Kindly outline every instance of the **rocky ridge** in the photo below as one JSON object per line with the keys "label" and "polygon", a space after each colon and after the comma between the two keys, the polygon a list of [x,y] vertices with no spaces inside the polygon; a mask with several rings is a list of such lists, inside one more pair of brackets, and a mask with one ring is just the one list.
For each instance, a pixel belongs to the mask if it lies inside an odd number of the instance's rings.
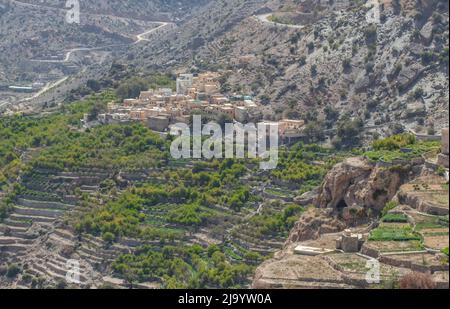
{"label": "rocky ridge", "polygon": [[[386,166],[369,162],[366,158],[358,157],[348,159],[334,167],[327,175],[313,202],[317,208],[311,208],[301,217],[292,230],[284,248],[275,254],[273,259],[268,260],[258,267],[253,284],[254,288],[366,288],[371,286],[366,279],[368,261],[375,260],[381,263],[381,280],[379,284],[383,287],[395,287],[392,285],[410,272],[428,273],[438,288],[448,288],[448,259],[440,251],[448,246],[448,182],[421,160],[412,160],[401,168],[397,165]],[[337,250],[337,238],[342,237],[344,229],[350,229],[352,235],[359,235],[364,242],[360,249],[350,252]],[[410,240],[396,239],[377,232],[388,233],[392,231],[410,231],[416,234]],[[299,246],[310,248],[329,249],[331,253],[303,255],[297,252]],[[389,216],[396,218],[401,217],[404,223],[391,223],[384,219],[378,219],[382,209]],[[417,242],[418,238],[422,240],[422,246]],[[387,209],[386,204],[392,205]]]}

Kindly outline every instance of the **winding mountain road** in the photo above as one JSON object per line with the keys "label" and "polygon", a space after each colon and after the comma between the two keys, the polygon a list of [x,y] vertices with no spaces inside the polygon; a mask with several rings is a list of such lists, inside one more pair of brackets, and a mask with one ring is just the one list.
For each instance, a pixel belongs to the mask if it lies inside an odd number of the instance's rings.
{"label": "winding mountain road", "polygon": [[73,53],[80,51],[90,51],[101,50],[109,48],[127,46],[131,45],[135,45],[141,42],[146,41],[152,41],[145,37],[165,27],[173,24],[174,23],[162,22],[153,22],[159,24],[159,26],[146,31],[140,34],[136,34],[136,40],[131,44],[119,44],[109,45],[98,47],[88,48],[84,47],[80,48],[75,48],[68,51],[67,52],[63,60],[44,60],[34,59],[29,61],[35,62],[44,63],[64,63],[69,62],[71,57]]}
{"label": "winding mountain road", "polygon": [[[85,52],[108,49],[108,48],[130,46],[138,44],[141,42],[149,42],[148,36],[168,26],[174,25],[174,23],[157,21],[146,21],[150,23],[157,24],[159,25],[136,35],[130,35],[131,37],[135,36],[135,42],[128,44],[118,44],[96,47],[81,47],[72,49],[67,51],[63,60],[42,60],[36,59],[30,60],[31,62],[46,63],[66,63],[70,61],[71,57],[74,53],[82,51]],[[52,83],[49,83],[38,92],[30,97],[24,98],[16,103],[22,103],[30,101],[39,97],[48,91],[58,86],[68,80],[69,76],[67,76]],[[36,9],[41,9],[43,8],[51,10],[55,10],[59,12],[66,13],[67,9],[48,6],[28,3],[14,0],[10,0],[11,3],[21,6]],[[111,15],[87,13],[81,12],[81,15],[85,15],[94,16],[114,18],[122,20],[133,21],[143,21],[139,20]],[[4,101],[0,103],[0,108],[1,108],[12,103]]]}
{"label": "winding mountain road", "polygon": [[143,41],[151,41],[145,37],[165,27],[170,25],[174,25],[174,23],[162,22],[158,22],[160,25],[157,27],[149,30],[136,36],[137,40],[132,44],[136,44]]}
{"label": "winding mountain road", "polygon": [[259,21],[273,26],[281,27],[285,27],[297,29],[301,29],[306,28],[304,27],[306,26],[302,25],[284,24],[275,22],[270,20],[269,18],[274,14],[272,13],[268,13],[270,14],[255,15],[252,17]]}

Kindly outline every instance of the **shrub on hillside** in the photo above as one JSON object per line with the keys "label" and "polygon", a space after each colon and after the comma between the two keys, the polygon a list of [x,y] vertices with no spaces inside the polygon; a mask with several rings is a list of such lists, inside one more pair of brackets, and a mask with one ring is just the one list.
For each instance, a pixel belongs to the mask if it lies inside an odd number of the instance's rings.
{"label": "shrub on hillside", "polygon": [[414,135],[410,134],[401,134],[397,135],[394,135],[385,139],[381,140],[378,140],[373,143],[373,148],[378,151],[381,150],[386,150],[390,151],[397,150],[406,146],[415,144],[416,143],[416,139]]}
{"label": "shrub on hillside", "polygon": [[21,268],[16,264],[11,264],[7,269],[6,276],[9,278],[14,278],[21,272]]}

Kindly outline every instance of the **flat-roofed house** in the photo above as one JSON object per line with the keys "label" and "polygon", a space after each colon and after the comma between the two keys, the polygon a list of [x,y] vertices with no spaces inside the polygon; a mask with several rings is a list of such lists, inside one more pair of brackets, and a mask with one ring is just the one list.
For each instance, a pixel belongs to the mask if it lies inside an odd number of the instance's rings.
{"label": "flat-roofed house", "polygon": [[193,74],[180,74],[177,79],[176,82],[176,90],[177,94],[187,94],[189,88],[192,88],[194,78]]}
{"label": "flat-roofed house", "polygon": [[132,120],[143,121],[147,118],[147,111],[143,109],[135,109],[130,111],[130,117]]}
{"label": "flat-roofed house", "polygon": [[155,116],[153,117],[149,117],[147,120],[147,126],[151,129],[160,132],[164,132],[169,126],[170,121],[168,117],[166,116]]}
{"label": "flat-roofed house", "polygon": [[305,137],[304,132],[304,128],[305,124],[304,120],[303,120],[282,119],[284,120],[279,121],[279,131],[280,137],[284,142],[291,143],[300,140]]}
{"label": "flat-roofed house", "polygon": [[288,119],[284,119],[279,122],[280,131],[283,132],[289,130],[300,130],[305,124],[304,120],[296,120]]}
{"label": "flat-roofed house", "polygon": [[189,88],[188,88],[187,92],[187,96],[188,96],[192,99],[197,99],[197,88],[193,87]]}
{"label": "flat-roofed house", "polygon": [[123,101],[123,105],[126,107],[129,107],[136,106],[141,102],[137,99],[126,99]]}
{"label": "flat-roofed house", "polygon": [[228,98],[225,97],[221,95],[216,95],[211,97],[211,102],[212,104],[223,105],[229,102]]}
{"label": "flat-roofed house", "polygon": [[220,106],[219,109],[220,112],[229,116],[234,119],[234,108],[231,106]]}
{"label": "flat-roofed house", "polygon": [[156,93],[152,90],[148,91],[142,91],[140,94],[139,100],[140,99],[142,101],[146,102],[151,101],[152,98],[155,94]]}

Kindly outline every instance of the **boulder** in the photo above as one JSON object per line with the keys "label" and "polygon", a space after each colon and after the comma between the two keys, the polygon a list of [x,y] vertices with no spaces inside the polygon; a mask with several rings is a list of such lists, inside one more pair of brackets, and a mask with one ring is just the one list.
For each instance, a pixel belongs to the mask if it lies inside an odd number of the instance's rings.
{"label": "boulder", "polygon": [[298,197],[294,198],[294,202],[298,204],[303,206],[307,206],[313,204],[316,199],[318,195],[318,189],[313,189],[315,190],[311,191],[305,193]]}
{"label": "boulder", "polygon": [[307,240],[315,239],[319,238],[322,234],[334,233],[342,231],[346,228],[346,224],[331,214],[329,210],[323,209],[316,209],[312,208],[303,214],[292,230],[288,239],[287,244],[294,243]]}
{"label": "boulder", "polygon": [[367,89],[370,85],[370,80],[369,76],[364,73],[365,74],[361,75],[356,79],[355,84],[355,88],[357,92],[362,92],[367,91]]}
{"label": "boulder", "polygon": [[423,44],[428,45],[432,42],[433,36],[433,25],[432,21],[429,21],[423,26],[420,32],[420,34]]}
{"label": "boulder", "polygon": [[408,48],[409,52],[413,55],[417,57],[419,57],[424,53],[425,49],[426,48],[422,45],[424,44],[412,43],[411,43]]}
{"label": "boulder", "polygon": [[397,79],[397,87],[402,90],[404,90],[413,84],[420,76],[423,72],[424,68],[421,64],[417,63],[413,63],[413,64],[408,66],[404,66],[400,72]]}
{"label": "boulder", "polygon": [[417,101],[407,104],[407,107],[405,111],[405,116],[406,118],[410,118],[420,116],[425,116],[426,114],[426,109],[425,104],[421,101],[417,100],[419,101]]}

